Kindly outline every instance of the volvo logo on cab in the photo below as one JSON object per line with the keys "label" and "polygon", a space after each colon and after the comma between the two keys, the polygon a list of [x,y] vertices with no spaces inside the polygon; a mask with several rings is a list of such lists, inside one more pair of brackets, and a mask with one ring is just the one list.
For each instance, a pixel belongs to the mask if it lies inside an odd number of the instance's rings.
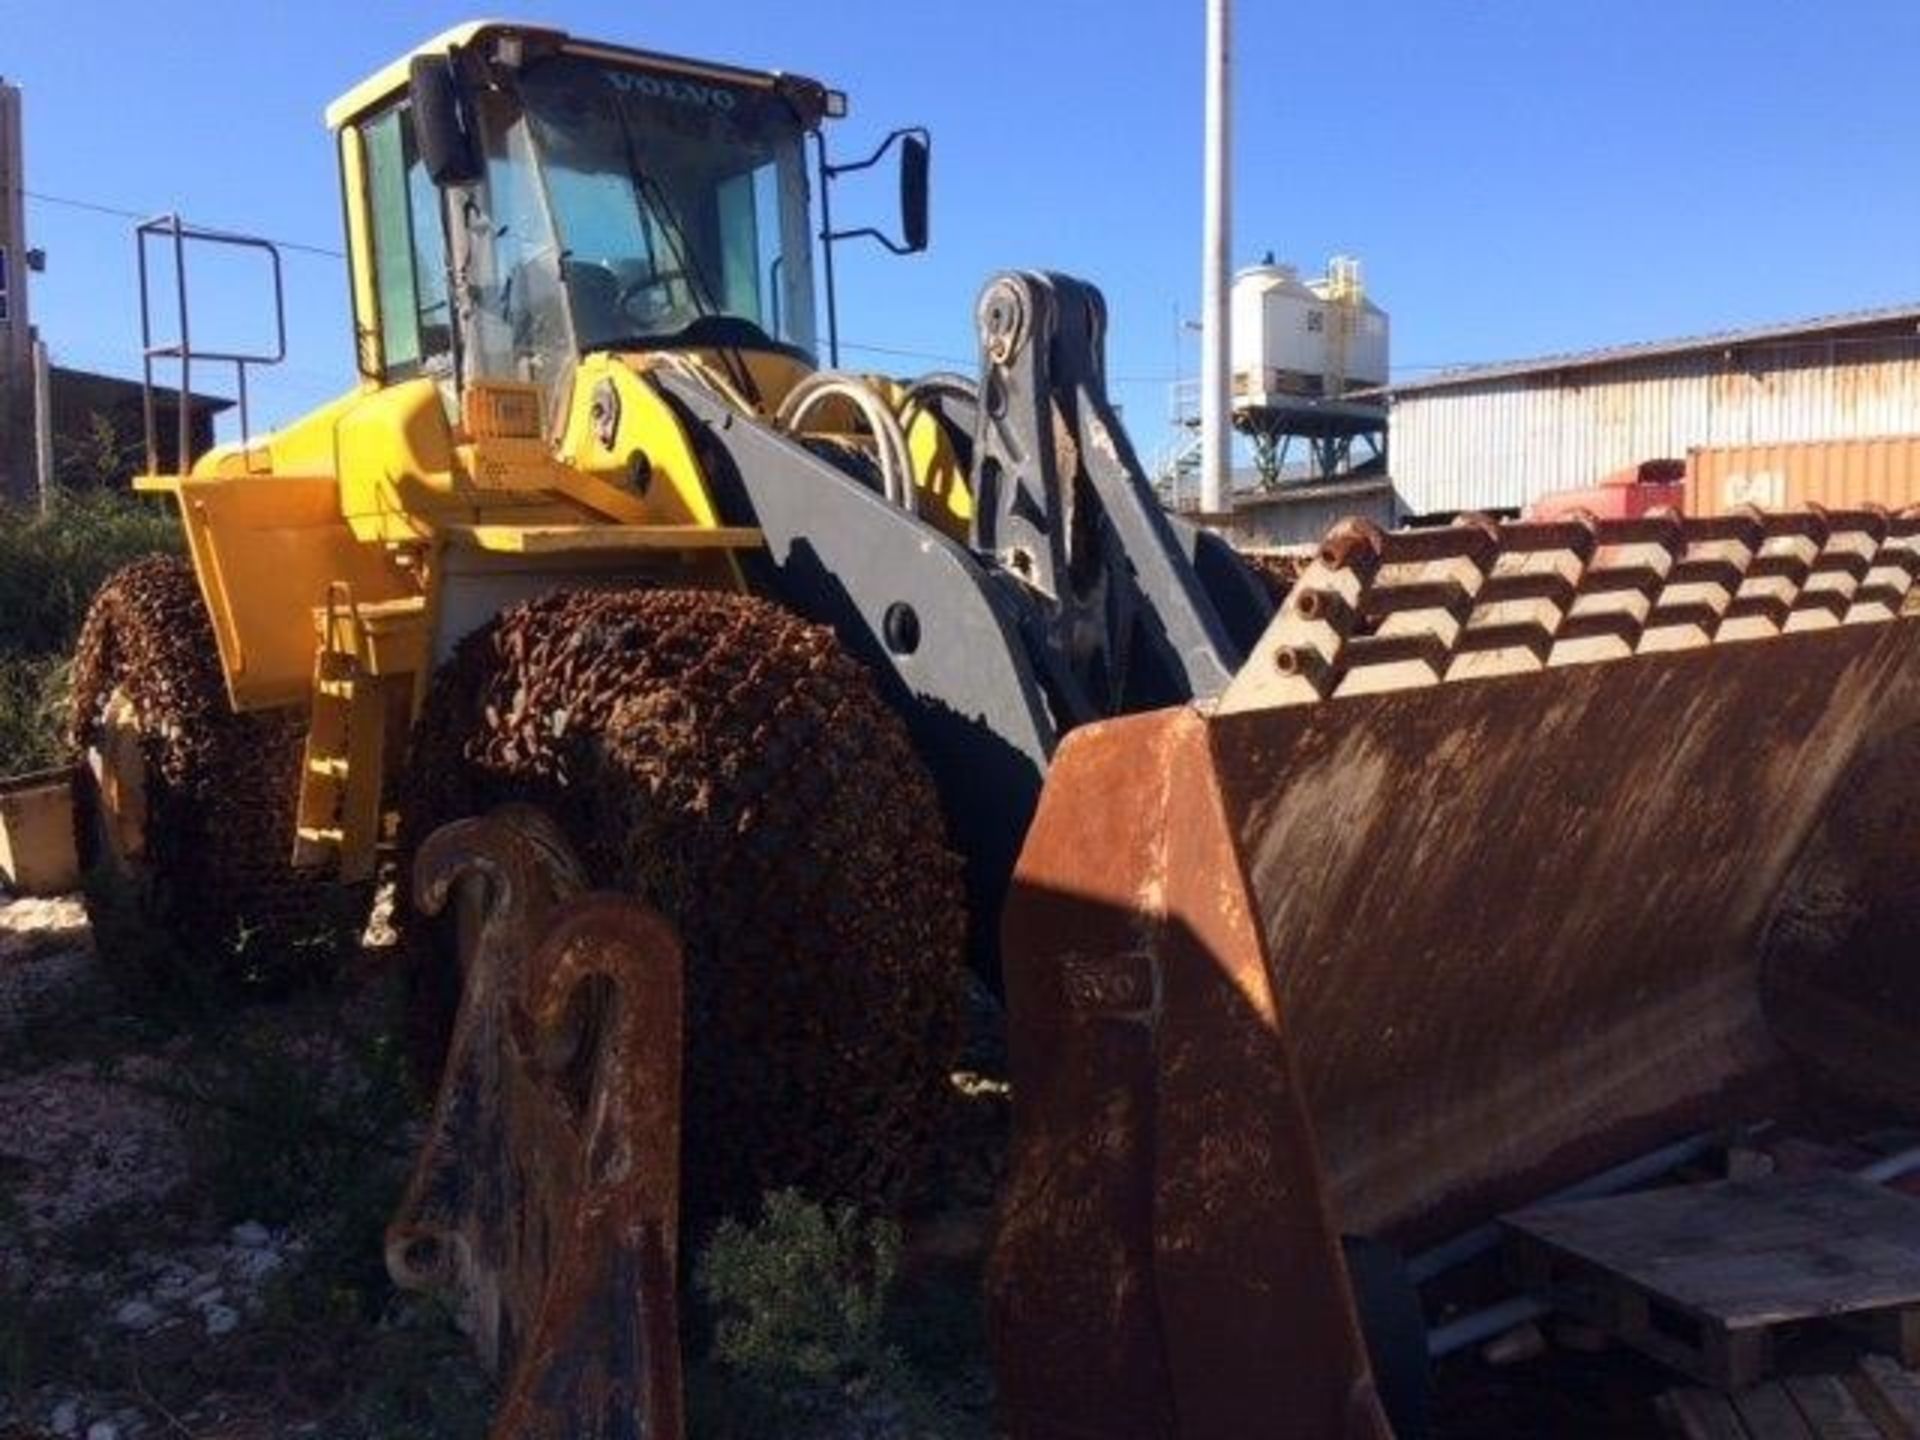
{"label": "volvo logo on cab", "polygon": [[730,112],[737,105],[737,97],[731,90],[690,79],[624,71],[611,71],[608,77],[617,90],[681,104],[693,105]]}

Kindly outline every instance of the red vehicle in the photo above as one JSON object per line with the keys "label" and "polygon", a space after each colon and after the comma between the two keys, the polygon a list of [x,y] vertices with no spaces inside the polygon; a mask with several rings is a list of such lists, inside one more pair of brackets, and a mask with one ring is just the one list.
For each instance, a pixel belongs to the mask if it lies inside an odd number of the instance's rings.
{"label": "red vehicle", "polygon": [[1582,511],[1600,519],[1637,519],[1658,508],[1669,508],[1677,514],[1685,513],[1686,463],[1683,459],[1651,459],[1610,474],[1591,487],[1553,492],[1534,501],[1526,509],[1527,519],[1546,520],[1565,518]]}

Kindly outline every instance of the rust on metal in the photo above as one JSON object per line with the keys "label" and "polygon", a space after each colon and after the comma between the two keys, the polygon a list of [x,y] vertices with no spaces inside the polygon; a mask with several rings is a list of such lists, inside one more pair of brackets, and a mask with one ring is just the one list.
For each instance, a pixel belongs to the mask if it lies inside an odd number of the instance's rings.
{"label": "rust on metal", "polygon": [[[177,943],[140,947],[133,957],[163,978],[184,963],[202,967],[202,981],[270,988],[315,977],[326,970],[331,947],[311,943],[329,931],[339,897],[315,877],[292,870],[284,853],[293,828],[306,717],[290,709],[236,713],[228,702],[212,625],[190,562],[180,557],[150,556],[115,571],[90,604],[74,655],[68,739],[77,758],[76,837],[80,869],[117,875],[123,902],[136,895],[141,917]],[[88,887],[96,921],[105,921],[99,886]],[[101,925],[102,936],[126,931],[125,922]]]}
{"label": "rust on metal", "polygon": [[502,1384],[493,1437],[625,1436],[640,1440],[676,1440],[683,1434],[676,1287],[680,1174],[683,972],[679,940],[657,912],[627,895],[582,892],[579,867],[552,824],[530,807],[504,807],[484,817],[449,823],[427,838],[415,859],[415,900],[423,914],[442,914],[461,931],[462,998],[429,1132],[387,1240],[387,1263],[396,1283],[447,1299]]}
{"label": "rust on metal", "polygon": [[[1483,522],[1384,535],[1371,542],[1380,564],[1370,572],[1360,570],[1331,536],[1319,559],[1301,575],[1251,658],[1221,699],[1221,713],[1315,703],[1325,699],[1775,636],[1782,632],[1889,620],[1903,607],[1920,571],[1920,515],[1836,510],[1823,513],[1748,514],[1697,522],[1667,515],[1572,526],[1564,522]],[[1280,651],[1306,648],[1318,654],[1321,664],[1272,663]]]}
{"label": "rust on metal", "polygon": [[1330,1437],[1387,1436],[1346,1283],[1305,1098],[1286,1046],[1275,1042],[1277,1004],[1234,853],[1235,837],[1208,775],[1206,722],[1182,709],[1090,726],[1067,738],[1029,835],[1003,922],[1015,1120],[1010,1172],[988,1281],[996,1376],[1007,1430],[1021,1440],[1244,1438],[1264,1415],[1283,1433]]}
{"label": "rust on metal", "polygon": [[1920,1105],[1920,881],[1920,517],[1833,510],[1822,516],[1502,525],[1380,537],[1370,573],[1335,553],[1310,565],[1220,702],[1083,727],[1062,744],[1017,870],[1004,924],[1016,1138],[989,1294],[1004,1398],[1016,1436],[1383,1434],[1335,1241],[1343,1233],[1414,1242],[1554,1187],[1702,1122],[1734,1119],[1815,1084]]}
{"label": "rust on metal", "polygon": [[[686,959],[690,1012],[702,1017],[687,1046],[684,1165],[689,1225],[755,1211],[764,1192],[793,1186],[820,1200],[891,1209],[912,1186],[950,1104],[948,1076],[961,1043],[966,929],[960,859],[946,846],[944,817],[927,769],[871,674],[832,634],[766,601],[716,591],[555,591],[507,610],[465,640],[436,675],[413,739],[401,803],[403,855],[440,825],[512,800],[537,804],[572,841],[595,887],[644,896],[672,921]],[[449,967],[444,947],[402,911],[401,923],[418,974],[439,979]],[[422,1006],[425,1065],[436,1075],[448,1017]],[[428,992],[456,996],[459,983],[449,975]]]}

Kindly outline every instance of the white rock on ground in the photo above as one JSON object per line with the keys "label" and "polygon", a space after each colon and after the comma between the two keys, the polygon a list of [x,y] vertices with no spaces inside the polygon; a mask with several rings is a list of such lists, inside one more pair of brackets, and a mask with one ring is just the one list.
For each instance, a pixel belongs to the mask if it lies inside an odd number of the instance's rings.
{"label": "white rock on ground", "polygon": [[91,944],[84,907],[78,896],[38,897],[14,897],[0,890],[0,959],[10,959],[20,955],[55,949],[89,948]]}
{"label": "white rock on ground", "polygon": [[47,899],[0,899],[0,1037],[17,1033],[33,1023],[72,1008],[83,997],[100,986],[83,907],[75,897]]}
{"label": "white rock on ground", "polygon": [[135,1331],[146,1331],[156,1326],[162,1318],[160,1311],[149,1302],[137,1298],[127,1300],[117,1307],[114,1313],[114,1322],[123,1328]]}
{"label": "white rock on ground", "polygon": [[207,1307],[204,1316],[204,1328],[207,1335],[215,1338],[229,1333],[236,1329],[241,1321],[237,1311],[223,1304],[215,1304]]}
{"label": "white rock on ground", "polygon": [[131,1203],[159,1205],[188,1180],[187,1148],[177,1121],[166,1102],[129,1084],[154,1075],[159,1062],[133,1056],[119,1067],[118,1077],[104,1074],[90,1062],[79,1061],[0,1081],[0,1114],[9,1118],[0,1131],[0,1156],[27,1178],[13,1186],[12,1198],[31,1235],[64,1231],[110,1208]]}

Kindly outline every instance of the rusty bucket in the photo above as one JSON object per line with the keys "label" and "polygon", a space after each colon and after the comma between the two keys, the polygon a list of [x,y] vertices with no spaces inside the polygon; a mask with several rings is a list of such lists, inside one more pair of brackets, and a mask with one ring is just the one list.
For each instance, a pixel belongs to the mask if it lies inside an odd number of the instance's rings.
{"label": "rusty bucket", "polygon": [[1494,525],[1387,536],[1352,524],[1332,534],[1218,703],[1142,715],[1077,730],[1062,745],[1020,860],[1003,925],[1015,1099],[1015,1150],[989,1282],[997,1361],[1010,1427],[1020,1438],[1358,1436],[1386,1434],[1340,1253],[1343,1234],[1413,1241],[1486,1216],[1700,1122],[1729,1119],[1812,1082],[1910,1103],[1920,1099],[1920,923],[1920,619],[1911,614],[1920,521],[1912,515],[1810,513]]}

